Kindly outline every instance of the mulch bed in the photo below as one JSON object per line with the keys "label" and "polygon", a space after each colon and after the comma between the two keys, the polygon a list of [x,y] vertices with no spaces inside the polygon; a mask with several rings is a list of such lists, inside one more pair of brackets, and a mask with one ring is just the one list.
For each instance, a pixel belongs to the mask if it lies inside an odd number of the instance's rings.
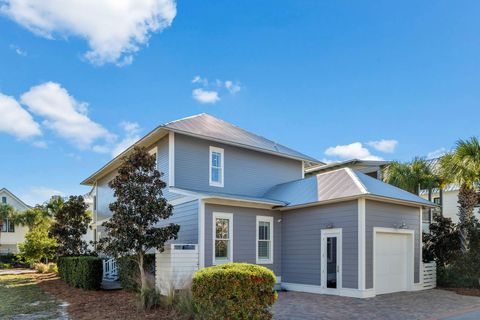
{"label": "mulch bed", "polygon": [[440,288],[443,289],[456,292],[457,294],[469,296],[476,296],[480,297],[480,289],[478,288]]}
{"label": "mulch bed", "polygon": [[42,290],[54,296],[59,300],[64,301],[68,303],[67,311],[70,317],[81,320],[102,319],[178,319],[177,315],[175,311],[158,308],[150,311],[143,311],[138,309],[136,297],[134,293],[123,290],[107,291],[90,291],[71,287],[66,284],[54,274],[34,274],[32,275]]}

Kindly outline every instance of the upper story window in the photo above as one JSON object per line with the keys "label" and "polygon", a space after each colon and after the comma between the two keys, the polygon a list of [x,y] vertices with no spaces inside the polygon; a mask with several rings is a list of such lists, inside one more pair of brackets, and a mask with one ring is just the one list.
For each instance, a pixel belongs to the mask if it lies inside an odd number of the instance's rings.
{"label": "upper story window", "polygon": [[210,146],[210,150],[209,155],[210,153],[209,160],[209,186],[224,187],[224,149]]}
{"label": "upper story window", "polygon": [[273,217],[257,216],[257,253],[256,264],[273,264]]}
{"label": "upper story window", "polygon": [[6,204],[7,203],[7,199],[4,195],[2,198],[2,204]]}
{"label": "upper story window", "polygon": [[214,245],[213,252],[214,252],[213,261],[214,264],[218,264],[232,261],[233,253],[232,255],[233,245],[233,214],[229,213],[221,213],[213,212],[213,247]]}
{"label": "upper story window", "polygon": [[440,197],[434,197],[433,200],[434,203],[440,205],[441,204],[441,200]]}

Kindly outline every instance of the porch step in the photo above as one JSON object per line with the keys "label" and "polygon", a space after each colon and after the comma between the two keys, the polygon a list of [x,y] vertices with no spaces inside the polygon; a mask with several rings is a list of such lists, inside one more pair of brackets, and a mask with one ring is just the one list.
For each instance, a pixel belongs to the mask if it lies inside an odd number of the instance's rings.
{"label": "porch step", "polygon": [[108,291],[113,290],[121,290],[122,288],[120,281],[111,281],[104,279],[101,284],[101,289],[104,290]]}

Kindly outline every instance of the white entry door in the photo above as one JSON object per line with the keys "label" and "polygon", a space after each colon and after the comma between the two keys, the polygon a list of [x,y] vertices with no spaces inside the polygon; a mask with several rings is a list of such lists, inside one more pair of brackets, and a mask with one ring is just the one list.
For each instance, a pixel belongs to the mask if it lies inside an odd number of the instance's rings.
{"label": "white entry door", "polygon": [[325,229],[321,231],[321,283],[322,287],[330,291],[336,291],[342,287],[342,229]]}
{"label": "white entry door", "polygon": [[413,234],[403,233],[389,233],[377,232],[375,238],[375,264],[374,268],[375,276],[374,285],[376,294],[381,294],[405,291],[410,288],[410,284],[413,280]]}

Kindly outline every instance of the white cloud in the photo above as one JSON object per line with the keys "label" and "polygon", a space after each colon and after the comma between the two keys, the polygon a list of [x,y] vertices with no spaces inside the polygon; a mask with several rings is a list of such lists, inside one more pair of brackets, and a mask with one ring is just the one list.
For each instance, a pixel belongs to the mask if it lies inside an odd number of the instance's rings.
{"label": "white cloud", "polygon": [[399,141],[395,140],[389,140],[383,139],[381,140],[368,142],[367,145],[368,145],[379,151],[387,153],[393,153]]}
{"label": "white cloud", "polygon": [[26,203],[33,206],[38,204],[42,204],[47,201],[49,201],[51,197],[55,195],[64,196],[64,193],[58,190],[49,187],[41,186],[35,186],[30,188],[24,193],[19,197]]}
{"label": "white cloud", "polygon": [[42,135],[40,125],[34,121],[33,117],[24,109],[20,105],[13,97],[7,96],[0,93],[0,131],[13,135],[20,139],[26,139]]}
{"label": "white cloud", "polygon": [[48,82],[43,84],[33,87],[21,96],[21,102],[28,107],[29,111],[38,115],[44,118],[43,124],[70,142],[79,149],[90,149],[93,143],[99,140],[107,142],[112,142],[116,137],[99,124],[91,120],[87,114],[88,108],[88,104],[83,102],[79,102],[57,83]]}
{"label": "white cloud", "polygon": [[27,51],[21,48],[16,45],[12,44],[11,43],[9,47],[10,49],[15,51],[17,55],[22,56],[27,56]]}
{"label": "white cloud", "polygon": [[208,80],[207,78],[203,78],[197,75],[198,76],[196,76],[192,79],[192,83],[196,84],[200,84],[204,86],[208,86]]}
{"label": "white cloud", "polygon": [[201,103],[208,104],[206,103],[213,104],[220,100],[220,98],[217,91],[210,91],[199,88],[192,90],[192,95],[194,99]]}
{"label": "white cloud", "polygon": [[35,147],[39,148],[44,149],[48,148],[48,143],[46,141],[42,140],[37,140],[39,141],[35,141],[31,144]]}
{"label": "white cloud", "polygon": [[433,159],[438,158],[442,156],[447,153],[447,149],[443,147],[440,148],[428,153],[426,158],[429,159]]}
{"label": "white cloud", "polygon": [[352,159],[352,158],[364,160],[383,160],[382,158],[371,154],[369,150],[363,146],[361,142],[357,142],[346,145],[340,145],[326,149],[325,154],[329,156],[335,156],[344,159]]}
{"label": "white cloud", "polygon": [[120,122],[120,127],[124,130],[125,134],[125,137],[117,144],[116,144],[111,152],[112,153],[112,157],[116,157],[129,147],[139,140],[140,138],[139,131],[140,133],[140,127],[138,123],[134,122],[122,122],[121,124]]}
{"label": "white cloud", "polygon": [[95,64],[115,63],[121,65],[132,63],[132,54],[138,51],[142,45],[147,45],[152,33],[161,31],[170,26],[176,15],[176,0],[124,0],[120,1],[110,0],[71,0],[67,1],[49,0],[0,0],[0,12],[32,32],[47,39],[64,38],[71,36],[79,37],[85,39],[91,49],[84,56],[91,62]]}
{"label": "white cloud", "polygon": [[241,87],[239,83],[232,83],[234,82],[230,80],[226,80],[228,81],[225,81],[225,88],[232,94],[234,94],[238,93],[241,89]]}

